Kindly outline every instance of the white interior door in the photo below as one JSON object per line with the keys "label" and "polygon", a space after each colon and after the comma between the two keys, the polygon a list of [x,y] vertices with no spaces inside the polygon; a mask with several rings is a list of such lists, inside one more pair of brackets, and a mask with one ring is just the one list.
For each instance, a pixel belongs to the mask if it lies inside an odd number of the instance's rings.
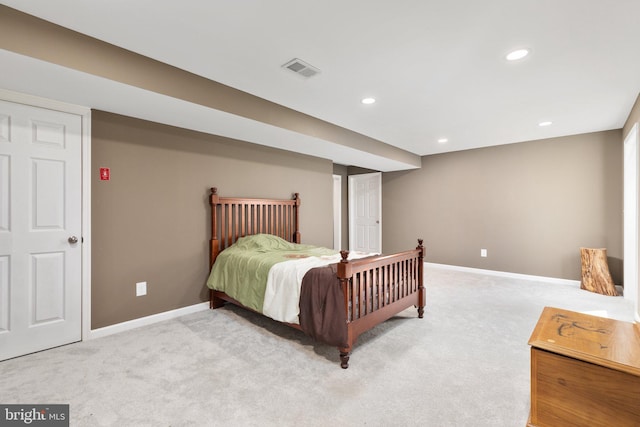
{"label": "white interior door", "polygon": [[381,173],[372,173],[370,174],[354,175],[349,177],[349,245],[351,251],[361,251],[373,253],[381,253],[382,243],[381,192]]}
{"label": "white interior door", "polygon": [[82,222],[82,116],[8,102],[0,101],[0,360],[6,359],[81,340],[82,324],[81,312],[82,280],[81,228]]}
{"label": "white interior door", "polygon": [[333,175],[333,213],[334,229],[333,240],[334,250],[339,250],[343,249],[341,239],[342,232],[341,228],[342,210],[342,180],[340,175]]}
{"label": "white interior door", "polygon": [[635,306],[636,316],[640,319],[638,315],[638,288],[640,285],[638,282],[638,264],[639,260],[638,247],[638,170],[639,164],[638,141],[639,137],[638,132],[638,124],[636,123],[626,137],[624,143],[624,267],[623,271],[624,279],[624,297],[634,302]]}

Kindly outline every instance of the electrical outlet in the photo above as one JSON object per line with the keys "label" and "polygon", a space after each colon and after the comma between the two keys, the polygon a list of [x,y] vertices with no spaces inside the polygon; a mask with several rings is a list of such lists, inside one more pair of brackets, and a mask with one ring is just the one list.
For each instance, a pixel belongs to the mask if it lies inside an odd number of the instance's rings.
{"label": "electrical outlet", "polygon": [[481,257],[487,257],[487,249],[481,249]]}
{"label": "electrical outlet", "polygon": [[147,282],[137,282],[136,285],[136,296],[143,296],[147,294]]}

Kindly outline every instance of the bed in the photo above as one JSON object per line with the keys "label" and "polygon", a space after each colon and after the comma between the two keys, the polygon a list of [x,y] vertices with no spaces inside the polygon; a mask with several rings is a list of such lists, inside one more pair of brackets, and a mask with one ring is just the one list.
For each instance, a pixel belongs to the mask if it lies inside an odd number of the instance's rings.
{"label": "bed", "polygon": [[[418,246],[413,249],[389,255],[361,255],[354,257],[347,251],[340,251],[334,261],[310,268],[303,276],[299,292],[298,321],[288,321],[290,317],[269,316],[306,333],[316,340],[338,347],[341,367],[347,369],[352,350],[359,335],[412,306],[416,306],[418,318],[423,318],[426,298],[423,277],[424,248],[422,239],[418,239]],[[210,192],[211,218],[210,263],[211,270],[207,285],[210,289],[210,309],[216,309],[230,303],[264,314],[263,308],[236,296],[248,292],[254,292],[252,280],[243,281],[237,288],[226,287],[218,270],[222,269],[223,259],[230,259],[233,252],[240,253],[238,247],[244,245],[253,245],[255,240],[260,239],[277,248],[285,247],[284,257],[296,262],[282,264],[297,264],[295,258],[308,258],[307,253],[299,254],[295,250],[301,245],[306,250],[308,245],[302,245],[299,228],[300,198],[298,192],[289,200],[225,197],[220,197],[215,186]],[[245,267],[235,267],[237,271]]]}

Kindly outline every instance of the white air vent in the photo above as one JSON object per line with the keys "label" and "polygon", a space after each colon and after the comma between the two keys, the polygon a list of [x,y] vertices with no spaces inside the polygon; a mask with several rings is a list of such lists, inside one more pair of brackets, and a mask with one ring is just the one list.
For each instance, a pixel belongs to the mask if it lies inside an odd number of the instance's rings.
{"label": "white air vent", "polygon": [[281,66],[295,73],[307,78],[311,77],[319,73],[320,70],[305,62],[295,57],[294,59]]}

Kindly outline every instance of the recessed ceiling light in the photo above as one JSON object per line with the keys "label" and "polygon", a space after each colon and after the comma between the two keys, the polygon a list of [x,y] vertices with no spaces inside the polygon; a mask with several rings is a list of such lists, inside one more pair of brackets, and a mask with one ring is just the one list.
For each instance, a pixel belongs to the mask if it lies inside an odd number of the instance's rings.
{"label": "recessed ceiling light", "polygon": [[544,121],[537,124],[541,127],[544,127],[549,126],[553,123],[550,121]]}
{"label": "recessed ceiling light", "polygon": [[360,101],[364,104],[372,104],[376,102],[376,99],[371,97],[367,97],[365,98],[364,98]]}
{"label": "recessed ceiling light", "polygon": [[528,49],[519,49],[513,51],[506,55],[506,59],[509,61],[514,61],[522,59],[527,56],[530,52]]}
{"label": "recessed ceiling light", "polygon": [[446,138],[441,138],[437,140],[438,143],[443,144],[448,142],[448,139]]}

